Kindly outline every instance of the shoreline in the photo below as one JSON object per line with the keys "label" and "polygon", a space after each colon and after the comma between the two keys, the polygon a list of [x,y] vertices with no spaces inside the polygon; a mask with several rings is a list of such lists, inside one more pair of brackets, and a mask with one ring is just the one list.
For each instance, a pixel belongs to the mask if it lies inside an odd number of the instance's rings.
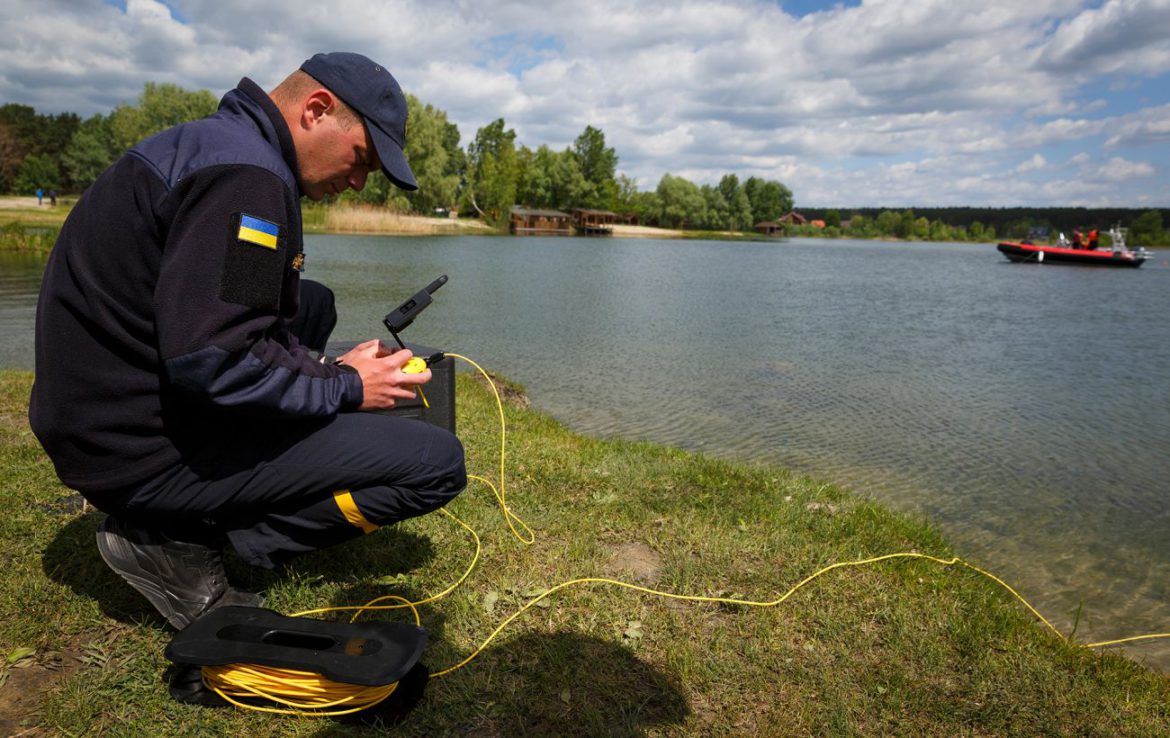
{"label": "shoreline", "polygon": [[[479,218],[440,218],[414,214],[402,214],[366,206],[305,204],[303,208],[303,234],[308,235],[353,235],[403,237],[418,236],[514,236],[506,230],[494,228]],[[913,243],[994,244],[998,241],[936,241],[888,236],[861,237],[846,235],[830,236],[800,233],[790,235],[770,236],[752,231],[693,231],[637,225],[613,224],[611,238],[674,240],[706,240],[771,243],[784,243],[795,237],[828,243],[845,240],[894,244]],[[57,206],[37,205],[35,197],[0,197],[0,228],[17,224],[29,227],[61,227],[76,198],[62,198]],[[0,238],[0,252],[47,253],[48,249],[41,246],[27,247]],[[560,237],[581,237],[571,233]]]}

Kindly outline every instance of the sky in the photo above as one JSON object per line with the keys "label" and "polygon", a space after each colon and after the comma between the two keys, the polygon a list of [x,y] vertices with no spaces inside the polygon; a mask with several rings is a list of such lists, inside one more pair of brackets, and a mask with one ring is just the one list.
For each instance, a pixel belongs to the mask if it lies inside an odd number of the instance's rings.
{"label": "sky", "polygon": [[31,105],[40,113],[105,113],[138,97],[147,81],[224,94],[246,75],[269,90],[315,52],[358,51],[386,66],[408,92],[446,112],[468,144],[480,127],[502,117],[524,146],[566,149],[588,124],[601,129],[619,157],[618,169],[647,191],[666,173],[711,185],[727,173],[779,180],[792,190],[798,207],[1024,206],[1169,207],[1170,196],[1170,0],[798,0],[496,1],[450,0],[338,0],[298,3],[279,0],[6,0],[0,6],[0,101]]}

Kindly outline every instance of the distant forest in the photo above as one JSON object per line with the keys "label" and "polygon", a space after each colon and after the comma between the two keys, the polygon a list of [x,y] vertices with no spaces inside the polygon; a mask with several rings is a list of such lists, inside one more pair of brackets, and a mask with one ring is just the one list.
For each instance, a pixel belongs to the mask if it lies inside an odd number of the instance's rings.
{"label": "distant forest", "polygon": [[1070,237],[1074,228],[1085,230],[1096,228],[1103,232],[1117,224],[1127,226],[1152,211],[1161,214],[1161,224],[1170,221],[1170,209],[1091,208],[1071,207],[1017,207],[1003,208],[981,207],[901,208],[865,207],[861,208],[798,208],[799,212],[810,220],[833,220],[833,213],[838,214],[841,222],[859,215],[869,220],[876,220],[882,212],[911,210],[915,216],[945,223],[953,227],[971,228],[972,224],[979,223],[985,228],[991,228],[1001,238],[1024,238],[1033,227],[1047,227],[1054,232],[1063,232]]}
{"label": "distant forest", "polygon": [[[409,194],[395,189],[380,172],[372,174],[362,192],[347,192],[329,201],[385,207],[400,212],[477,214],[496,227],[507,227],[513,205],[562,210],[581,208],[610,210],[643,225],[717,232],[753,232],[758,224],[772,224],[794,209],[814,224],[784,223],[786,235],[950,241],[983,241],[1024,238],[1034,227],[1048,227],[1054,235],[1078,228],[1105,231],[1117,223],[1129,228],[1131,245],[1162,245],[1170,238],[1165,226],[1170,210],[1114,208],[1000,208],[978,207],[920,208],[804,208],[783,182],[728,173],[715,184],[698,184],[666,172],[653,189],[643,190],[635,180],[617,172],[619,158],[601,129],[588,125],[571,146],[559,151],[543,144],[534,150],[518,142],[516,133],[500,118],[479,129],[466,148],[460,145],[461,133],[443,111],[408,95],[410,136],[405,149],[420,188]],[[147,83],[138,100],[83,120],[75,114],[42,115],[29,106],[15,103],[0,104],[0,193],[80,192],[133,143],[171,126],[211,114],[218,103],[208,90],[189,91],[172,84]]]}

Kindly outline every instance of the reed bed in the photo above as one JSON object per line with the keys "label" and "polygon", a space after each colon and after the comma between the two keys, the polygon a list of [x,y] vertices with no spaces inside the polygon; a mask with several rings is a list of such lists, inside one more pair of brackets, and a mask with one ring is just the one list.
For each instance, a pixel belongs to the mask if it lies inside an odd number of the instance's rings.
{"label": "reed bed", "polygon": [[[413,215],[407,215],[384,209],[369,207],[334,206],[326,209],[318,229],[325,232],[344,233],[388,233],[408,235],[426,235],[457,232],[491,232],[490,228],[478,220],[472,221],[453,219],[444,219]],[[317,230],[317,225],[306,219],[306,229]]]}

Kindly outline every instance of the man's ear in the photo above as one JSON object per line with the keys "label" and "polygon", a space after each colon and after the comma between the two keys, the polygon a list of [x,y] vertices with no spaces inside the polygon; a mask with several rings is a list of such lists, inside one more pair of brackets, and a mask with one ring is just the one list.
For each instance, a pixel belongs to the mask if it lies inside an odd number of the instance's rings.
{"label": "man's ear", "polygon": [[336,99],[331,92],[324,88],[320,88],[306,96],[301,113],[301,124],[306,128],[310,128],[323,121],[325,117],[333,112],[336,107]]}

